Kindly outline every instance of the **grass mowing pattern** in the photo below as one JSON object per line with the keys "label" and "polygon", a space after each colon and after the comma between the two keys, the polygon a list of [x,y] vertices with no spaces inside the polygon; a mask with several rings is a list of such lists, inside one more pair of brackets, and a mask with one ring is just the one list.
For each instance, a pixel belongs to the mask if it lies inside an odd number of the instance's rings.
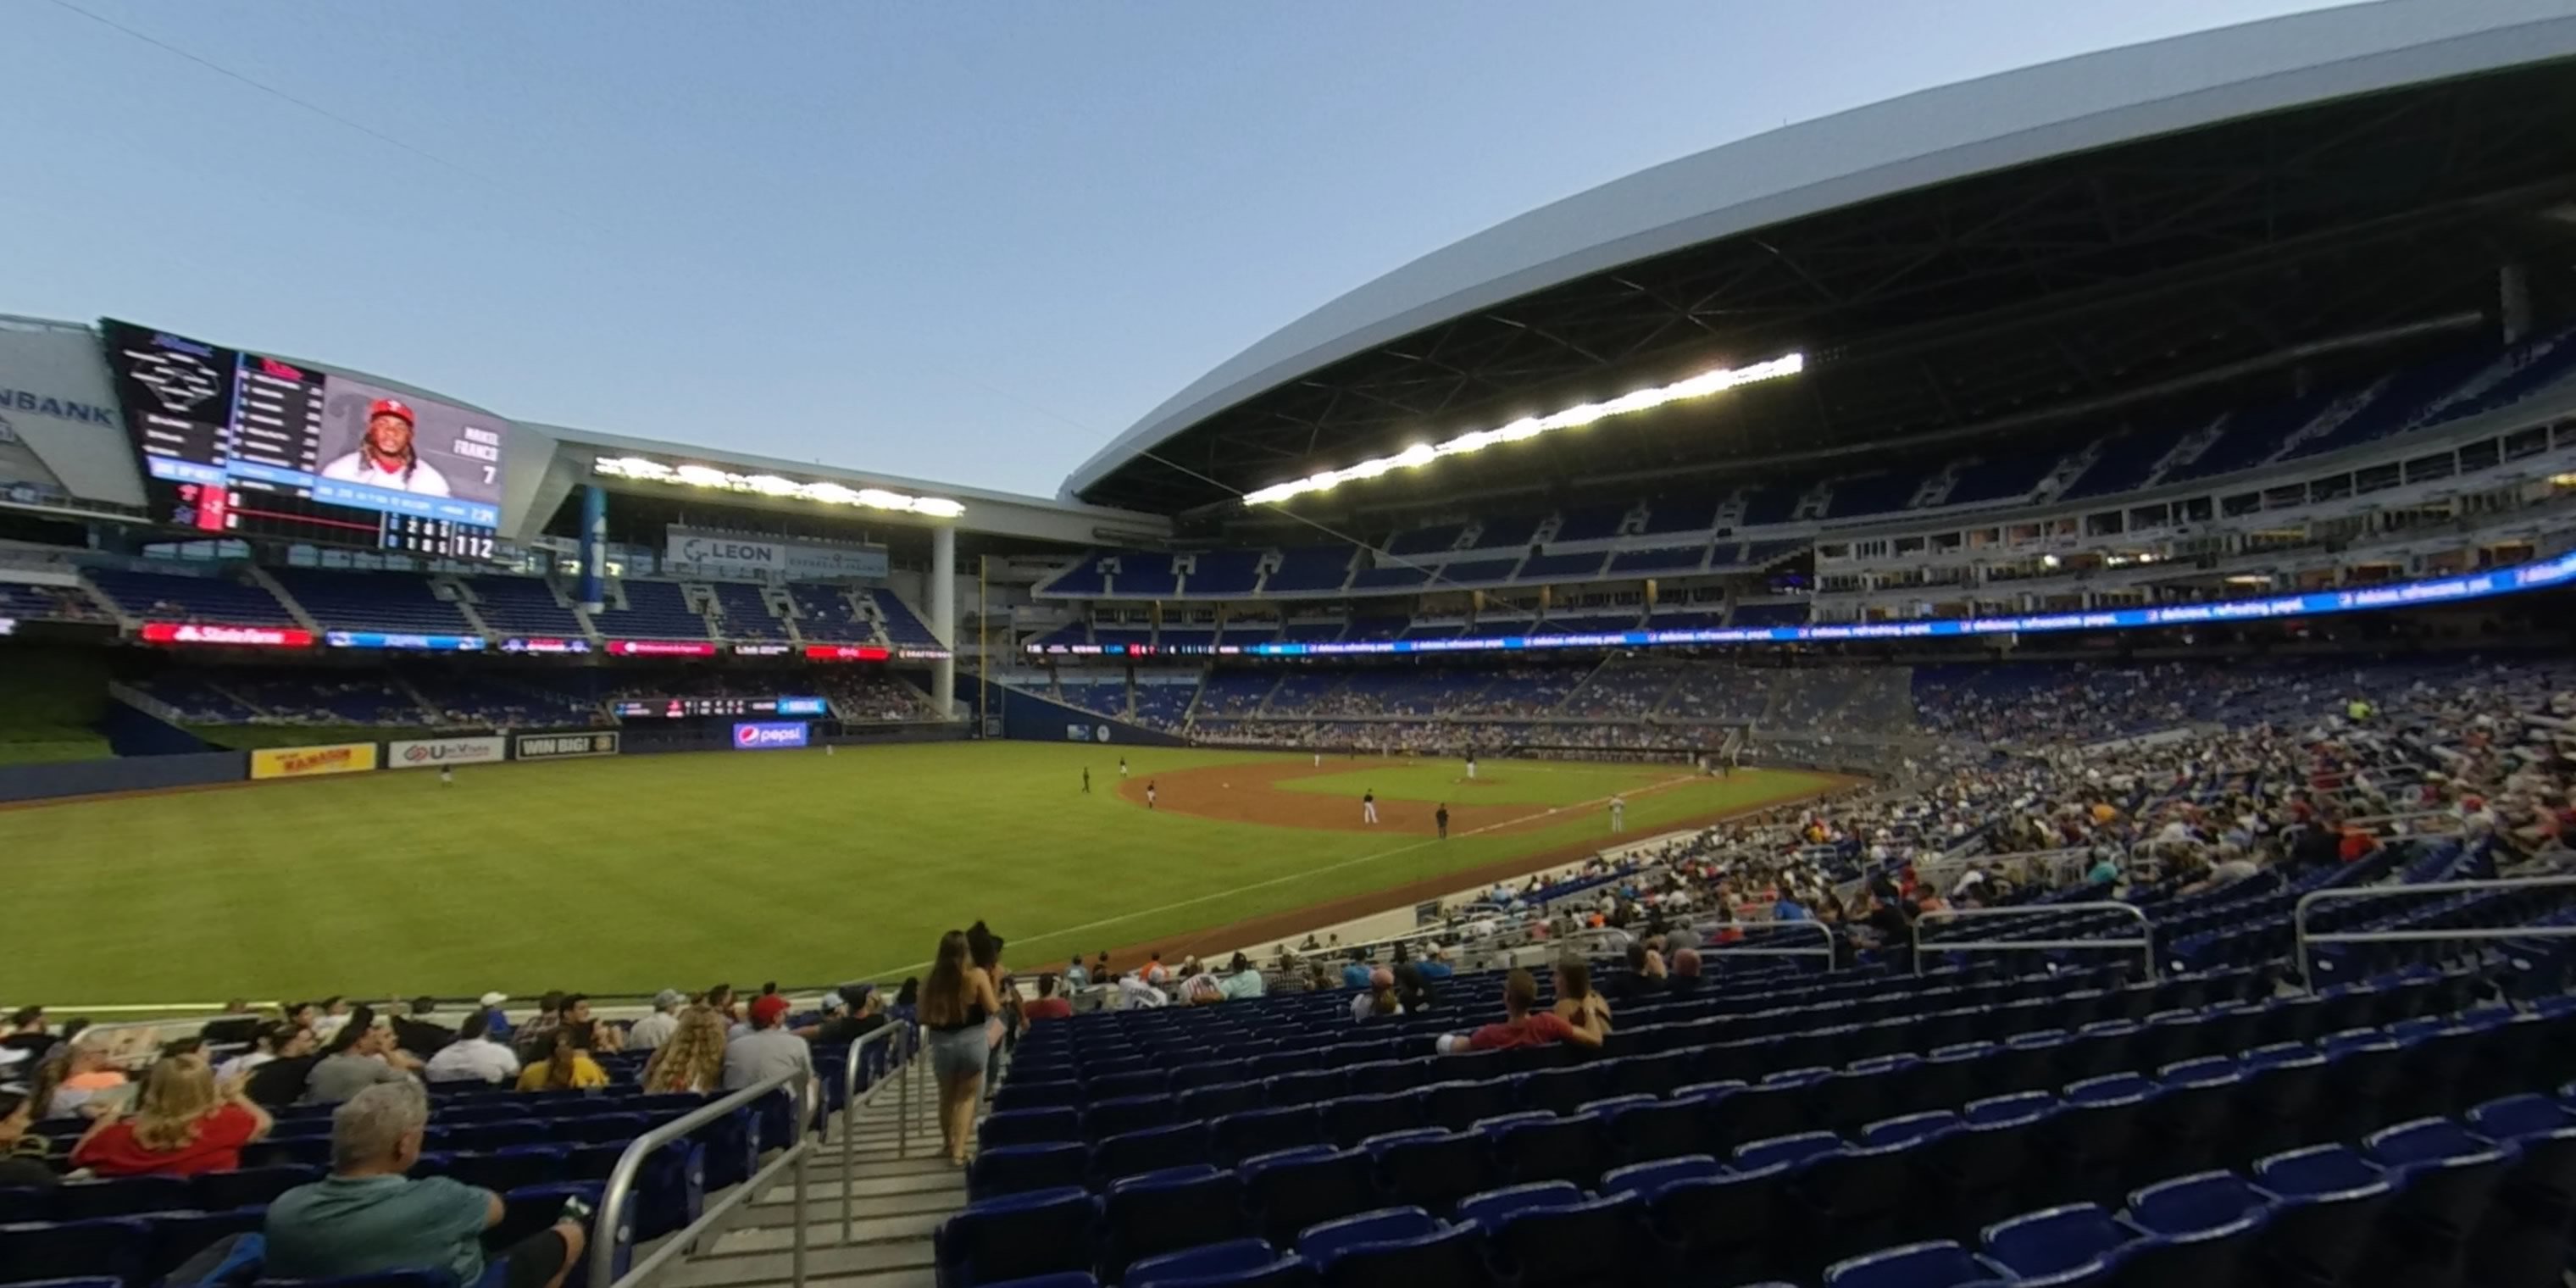
{"label": "grass mowing pattern", "polygon": [[[1428,836],[1277,828],[1141,810],[1113,794],[1119,755],[1141,776],[1201,765],[1305,759],[1269,753],[1016,743],[959,743],[818,752],[706,753],[474,767],[443,788],[435,773],[393,771],[230,789],[0,811],[0,856],[20,909],[8,939],[7,1002],[162,1003],[252,997],[465,995],[496,987],[521,997],[551,987],[615,993],[769,980],[808,984],[918,971],[941,931],[988,917],[1022,969],[1499,861],[1608,837],[1598,808],[1537,830],[1433,843]],[[1818,776],[1754,771],[1630,798],[1629,836],[1645,836],[1686,818],[1816,790]],[[1542,775],[1487,761],[1479,773],[1562,786],[1557,805],[1601,796],[1596,774]],[[1422,774],[1464,773],[1455,762],[1426,762]],[[1079,793],[1086,764],[1095,792]]]}

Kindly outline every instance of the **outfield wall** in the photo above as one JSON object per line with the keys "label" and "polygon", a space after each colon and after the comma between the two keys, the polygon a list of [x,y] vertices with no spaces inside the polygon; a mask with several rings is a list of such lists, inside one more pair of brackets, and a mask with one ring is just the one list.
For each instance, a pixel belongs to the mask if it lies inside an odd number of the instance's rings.
{"label": "outfield wall", "polygon": [[199,752],[0,766],[0,802],[25,802],[58,798],[179,789],[240,782],[248,780],[248,754],[240,751],[203,751]]}
{"label": "outfield wall", "polygon": [[[1000,720],[1000,738],[1048,742],[1082,742],[1113,745],[1175,747],[1190,745],[1181,737],[1070,705],[1034,693],[1001,685],[989,685],[985,690],[988,699],[987,718]],[[961,682],[961,698],[972,702],[975,687]]]}

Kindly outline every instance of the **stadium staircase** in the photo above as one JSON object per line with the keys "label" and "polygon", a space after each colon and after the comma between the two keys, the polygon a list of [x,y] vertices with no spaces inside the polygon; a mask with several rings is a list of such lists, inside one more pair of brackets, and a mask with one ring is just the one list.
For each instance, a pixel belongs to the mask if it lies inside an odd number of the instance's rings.
{"label": "stadium staircase", "polygon": [[[935,1288],[932,1236],[940,1224],[966,1204],[965,1175],[941,1157],[935,1086],[926,1058],[895,1072],[873,1105],[856,1110],[853,1121],[834,1123],[833,1139],[817,1146],[809,1165],[806,1222],[808,1288]],[[783,1174],[730,1215],[731,1220],[685,1259],[655,1277],[655,1288],[746,1288],[791,1282],[795,1217],[793,1175]],[[853,1170],[851,1240],[841,1243],[841,1174],[845,1153]],[[911,1116],[907,1149],[904,1134],[906,1113]]]}
{"label": "stadium staircase", "polygon": [[269,571],[254,564],[247,569],[252,582],[271,593],[301,627],[318,635],[322,633],[323,627],[309,612]]}

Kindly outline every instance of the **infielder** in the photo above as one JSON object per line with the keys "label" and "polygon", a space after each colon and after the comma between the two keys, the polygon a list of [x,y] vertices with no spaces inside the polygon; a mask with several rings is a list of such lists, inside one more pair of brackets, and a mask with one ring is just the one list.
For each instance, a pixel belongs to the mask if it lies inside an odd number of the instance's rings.
{"label": "infielder", "polygon": [[1608,806],[1611,833],[1624,833],[1624,820],[1625,802],[1621,795],[1615,794],[1609,799]]}
{"label": "infielder", "polygon": [[1121,755],[1118,764],[1118,773],[1122,780],[1126,780],[1129,776],[1129,768],[1126,759]]}
{"label": "infielder", "polygon": [[1372,789],[1364,791],[1362,803],[1364,824],[1373,825],[1379,822],[1377,807]]}
{"label": "infielder", "polygon": [[1474,754],[1470,752],[1465,759],[1465,775],[1468,780],[1473,781],[1477,778],[1477,762]]}
{"label": "infielder", "polygon": [[1145,797],[1149,810],[1154,810],[1157,792],[1156,785],[1150,779],[1145,789]]}

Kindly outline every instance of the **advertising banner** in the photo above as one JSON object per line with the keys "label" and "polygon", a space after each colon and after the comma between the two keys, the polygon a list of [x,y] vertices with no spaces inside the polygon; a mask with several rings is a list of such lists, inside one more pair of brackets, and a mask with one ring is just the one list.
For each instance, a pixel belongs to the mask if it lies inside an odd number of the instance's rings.
{"label": "advertising banner", "polygon": [[606,653],[615,656],[681,657],[710,657],[716,654],[716,645],[710,642],[611,639],[605,643]]}
{"label": "advertising banner", "polygon": [[497,736],[394,741],[388,744],[385,767],[389,769],[431,768],[447,765],[495,763],[506,759],[506,740]]}
{"label": "advertising banner", "polygon": [[610,730],[572,733],[517,735],[513,747],[513,758],[520,761],[615,755],[619,750],[619,734]]}
{"label": "advertising banner", "polygon": [[485,642],[480,636],[462,635],[399,633],[368,631],[334,631],[325,632],[326,643],[332,648],[399,649],[458,652],[483,650]]}
{"label": "advertising banner", "polygon": [[303,648],[310,647],[316,642],[313,633],[300,628],[147,621],[141,628],[140,637],[145,643]]}
{"label": "advertising banner", "polygon": [[792,578],[826,580],[862,578],[882,579],[889,574],[888,554],[883,548],[827,545],[720,534],[673,526],[666,528],[665,562],[690,571],[738,575],[783,574]]}
{"label": "advertising banner", "polygon": [[591,650],[590,641],[579,638],[530,637],[508,637],[500,645],[500,652],[516,654],[588,654]]}
{"label": "advertising banner", "polygon": [[373,742],[272,749],[258,749],[250,752],[250,776],[253,780],[304,777],[370,771],[377,767],[377,746]]}
{"label": "advertising banner", "polygon": [[801,722],[743,722],[733,725],[732,742],[736,750],[755,750],[801,748],[809,746],[809,726]]}

